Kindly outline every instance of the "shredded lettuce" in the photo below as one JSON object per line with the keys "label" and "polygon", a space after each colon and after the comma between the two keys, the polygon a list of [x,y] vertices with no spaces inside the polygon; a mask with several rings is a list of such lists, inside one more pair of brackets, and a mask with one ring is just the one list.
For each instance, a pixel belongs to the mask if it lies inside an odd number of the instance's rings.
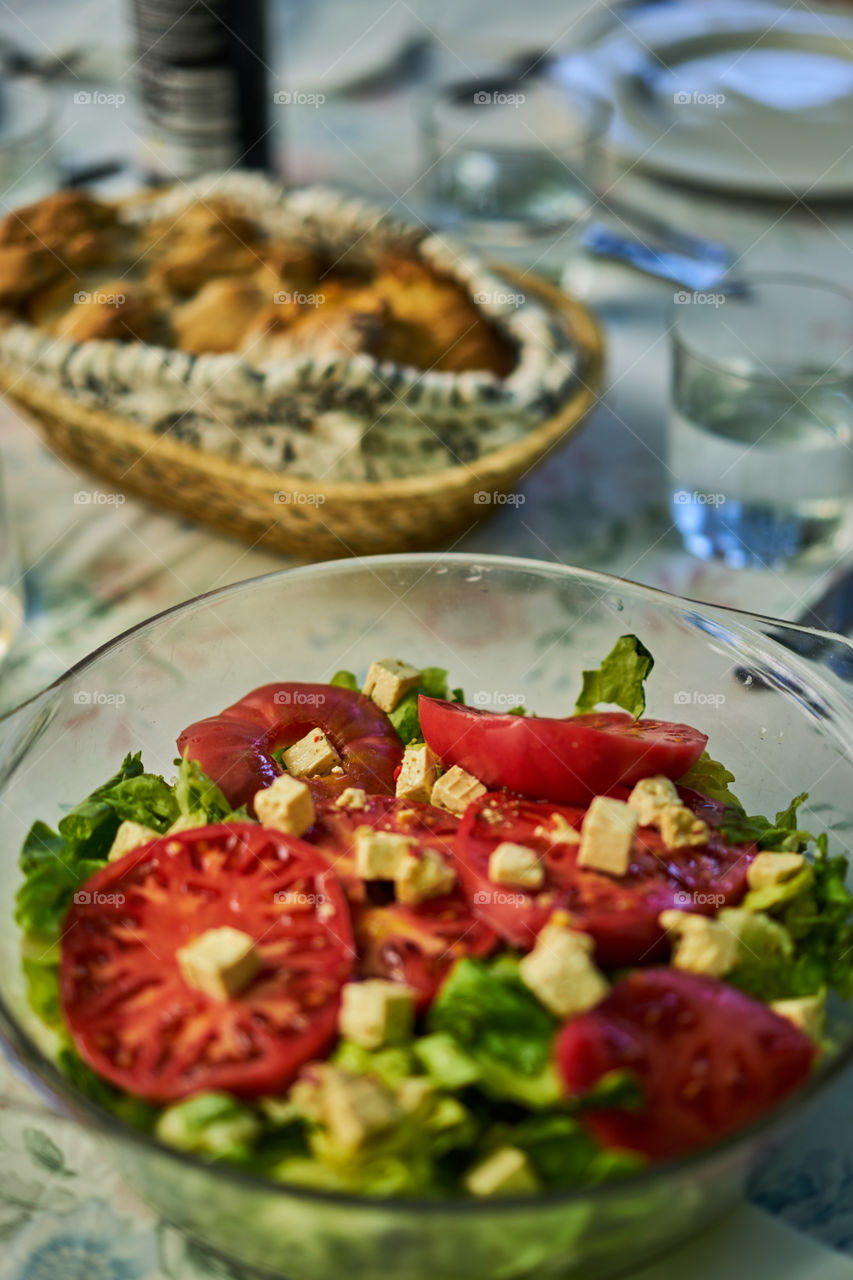
{"label": "shredded lettuce", "polygon": [[[404,745],[423,740],[418,711],[418,697],[422,694],[429,697],[464,702],[464,693],[460,688],[449,690],[447,670],[439,667],[423,667],[421,671],[421,681],[417,687],[406,694],[389,714],[389,718]],[[342,670],[335,673],[330,682],[337,687],[358,691],[360,686],[354,673]]]}
{"label": "shredded lettuce", "polygon": [[103,865],[121,821],[133,820],[160,832],[165,831],[178,815],[178,806],[172,790],[161,776],[145,773],[139,753],[126,756],[118,772],[60,819],[57,833],[40,821],[35,821],[25,839],[18,862],[25,878],[17,892],[15,919],[27,933],[36,933],[48,940],[58,937],[67,908],[76,889]]}
{"label": "shredded lettuce", "polygon": [[548,1189],[568,1189],[592,1185],[637,1171],[648,1163],[645,1158],[633,1152],[601,1148],[576,1119],[562,1112],[554,1112],[526,1117],[514,1124],[495,1125],[485,1137],[486,1146],[498,1147],[508,1143],[525,1151],[544,1187]]}
{"label": "shredded lettuce", "polygon": [[344,670],[340,670],[334,674],[329,682],[333,686],[347,689],[351,691],[358,692],[360,688],[358,681],[354,673]]}
{"label": "shredded lettuce", "polygon": [[[515,1101],[536,1109],[554,1104],[561,1092],[552,1061],[551,1050],[557,1023],[519,979],[517,962],[505,956],[496,964],[465,957],[457,962],[427,1014],[427,1029],[432,1033],[445,1033],[461,1052],[455,1059],[454,1068],[461,1071],[466,1057],[478,1074],[472,1082],[490,1097]],[[427,1062],[447,1071],[450,1060],[447,1054],[436,1058],[434,1041]]]}
{"label": "shredded lettuce", "polygon": [[231,1095],[219,1092],[206,1092],[196,1094],[164,1109],[156,1121],[155,1134],[161,1141],[180,1150],[203,1156],[208,1159],[242,1163],[247,1161],[262,1132],[261,1120],[255,1112]]}
{"label": "shredded lettuce", "polygon": [[778,812],[773,822],[760,815],[748,816],[739,804],[727,804],[720,827],[721,834],[731,843],[755,842],[760,849],[791,852],[803,851],[815,838],[807,831],[799,828],[797,824],[797,813],[799,808],[808,798],[808,792],[795,796],[786,808]]}
{"label": "shredded lettuce", "polygon": [[219,787],[203,772],[196,761],[184,758],[176,761],[180,769],[173,788],[174,799],[180,815],[199,815],[204,824],[214,824],[222,822],[248,820],[248,814],[244,806],[235,811]]}
{"label": "shredded lettuce", "polygon": [[715,800],[742,810],[742,805],[734,793],[729,789],[729,785],[735,781],[735,776],[724,765],[712,759],[707,752],[703,752],[698,761],[678,780],[680,785],[693,789]]}
{"label": "shredded lettuce", "polygon": [[582,689],[574,710],[579,713],[593,711],[599,704],[614,704],[621,707],[637,719],[642,715],[645,708],[644,682],[653,669],[654,660],[648,649],[631,633],[620,637],[613,648],[596,670],[584,670]]}

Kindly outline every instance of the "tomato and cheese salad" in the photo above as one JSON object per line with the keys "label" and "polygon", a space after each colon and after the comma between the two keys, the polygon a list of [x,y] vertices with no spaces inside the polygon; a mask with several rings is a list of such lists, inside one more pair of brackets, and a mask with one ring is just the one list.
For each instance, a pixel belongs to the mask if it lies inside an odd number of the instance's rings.
{"label": "tomato and cheese salad", "polygon": [[82,1091],[168,1145],[287,1183],[377,1196],[497,1196],[586,1187],[695,1150],[753,1121],[805,1081],[822,1051],[826,994],[853,995],[853,931],[845,861],[797,823],[800,795],[773,819],[749,816],[730,789],[735,778],[706,752],[707,736],[690,726],[645,717],[645,684],[654,660],[635,636],[622,636],[597,670],[586,671],[575,711],[562,717],[472,710],[441,670],[380,658],[361,681],[341,671],[328,683],[271,683],[180,732],[174,780],[145,771],[139,754],[127,756],[115,775],[67,812],[55,830],[36,821],[24,842],[17,908],[30,1001],[58,1035],[58,1062]]}

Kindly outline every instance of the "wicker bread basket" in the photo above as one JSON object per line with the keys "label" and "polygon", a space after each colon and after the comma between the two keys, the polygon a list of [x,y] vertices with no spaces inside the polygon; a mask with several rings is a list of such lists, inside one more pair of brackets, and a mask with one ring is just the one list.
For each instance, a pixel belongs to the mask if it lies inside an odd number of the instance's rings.
{"label": "wicker bread basket", "polygon": [[[116,485],[225,533],[309,560],[432,548],[460,535],[494,510],[494,494],[507,492],[577,427],[599,396],[603,369],[603,340],[595,320],[585,308],[548,284],[523,276],[524,291],[542,301],[569,331],[577,351],[577,373],[572,390],[557,412],[516,441],[482,455],[476,461],[423,475],[376,482],[318,482],[296,479],[280,471],[235,462],[166,437],[154,437],[143,426],[90,406],[0,363],[0,387],[11,401],[37,422],[51,449]],[[521,274],[502,267],[499,274],[511,283],[522,283]]]}

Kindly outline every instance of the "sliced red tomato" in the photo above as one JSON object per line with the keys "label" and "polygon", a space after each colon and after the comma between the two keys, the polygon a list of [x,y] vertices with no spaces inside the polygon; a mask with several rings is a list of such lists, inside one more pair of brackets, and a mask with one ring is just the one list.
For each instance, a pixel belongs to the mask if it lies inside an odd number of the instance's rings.
{"label": "sliced red tomato", "polygon": [[586,803],[595,795],[610,794],[617,785],[631,785],[644,777],[661,774],[676,781],[700,757],[708,737],[688,725],[648,719],[634,720],[625,713],[604,712],[573,716],[561,719],[500,714],[422,696],[419,700],[420,720],[425,740],[444,766],[459,765],[493,790],[506,788],[526,796],[571,804]]}
{"label": "sliced red tomato", "polygon": [[[160,838],[105,866],[78,892],[66,918],[62,944],[61,997],[65,1019],[78,1052],[93,1069],[116,1086],[154,1102],[166,1103],[203,1090],[224,1090],[246,1097],[285,1089],[305,1062],[326,1052],[335,1039],[340,989],[354,969],[355,957],[349,913],[342,889],[325,861],[305,843],[250,823],[221,824]],[[176,951],[209,929],[230,925],[252,937],[263,968],[245,991],[233,999],[219,1000],[186,984],[178,965]]]}
{"label": "sliced red tomato", "polygon": [[[618,878],[577,865],[578,843],[565,838],[565,826],[579,833],[585,808],[532,801],[502,793],[487,793],[468,807],[455,841],[457,867],[475,912],[513,946],[530,950],[541,927],[557,908],[569,911],[577,928],[594,937],[598,962],[608,968],[656,960],[666,949],[665,932],[657,922],[660,912],[672,907],[713,915],[720,906],[738,902],[746,890],[746,870],[755,852],[755,845],[729,845],[714,831],[705,847],[667,850],[656,828],[638,828],[628,874]],[[520,844],[540,852],[544,873],[544,886],[534,893],[495,884],[488,878],[489,857],[497,845],[505,841]],[[684,791],[681,799],[700,808],[705,797]]]}
{"label": "sliced red tomato", "polygon": [[308,780],[316,799],[338,794],[347,787],[356,787],[375,794],[394,794],[394,773],[402,759],[404,747],[386,715],[368,698],[357,692],[325,684],[283,683],[261,686],[217,715],[191,724],[180,734],[177,745],[180,753],[198,762],[204,772],[216,782],[234,807],[250,803],[255,792],[269,785],[282,771],[272,753],[290,746],[317,727],[323,731],[340,756],[342,772]]}
{"label": "sliced red tomato", "polygon": [[629,1068],[639,1077],[647,1101],[641,1110],[600,1110],[585,1113],[586,1122],[602,1143],[636,1150],[658,1159],[681,1155],[750,1123],[788,1094],[807,1077],[815,1056],[815,1046],[797,1027],[751,997],[715,979],[664,968],[637,970],[618,983],[594,1009],[570,1021],[559,1033],[556,1044],[557,1064],[571,1096],[582,1094],[610,1070]]}
{"label": "sliced red tomato", "polygon": [[361,825],[414,837],[420,847],[435,849],[447,862],[453,862],[453,842],[459,821],[445,811],[420,803],[374,796],[359,810],[337,808],[332,801],[318,805],[318,820],[307,836],[329,860],[350,898],[361,973],[365,976],[381,976],[409,984],[417,991],[421,1009],[431,1000],[450,967],[460,955],[487,955],[498,942],[493,930],[473,913],[460,885],[450,893],[414,906],[393,902],[378,904],[370,902],[365,884],[355,874],[354,833]]}

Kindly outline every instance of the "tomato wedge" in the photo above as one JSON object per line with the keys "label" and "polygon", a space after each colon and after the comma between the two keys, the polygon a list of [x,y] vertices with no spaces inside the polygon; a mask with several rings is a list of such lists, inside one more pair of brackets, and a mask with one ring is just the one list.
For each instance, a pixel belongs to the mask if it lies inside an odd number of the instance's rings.
{"label": "tomato wedge", "polygon": [[[158,839],[105,866],[78,892],[65,920],[61,964],[61,998],[65,1019],[79,1054],[92,1068],[115,1086],[159,1104],[217,1088],[248,1097],[286,1088],[304,1063],[326,1052],[335,1039],[340,988],[353,972],[355,958],[349,913],[341,887],[323,859],[305,843],[250,823],[221,824]],[[252,936],[263,966],[255,980],[236,998],[221,1001],[185,983],[175,952],[208,929],[229,925]]]}
{"label": "tomato wedge", "polygon": [[217,715],[191,724],[182,732],[177,741],[179,752],[198,762],[204,772],[216,782],[234,807],[251,803],[252,797],[282,772],[272,752],[287,748],[317,727],[324,732],[341,757],[342,773],[308,780],[316,799],[338,794],[350,785],[377,794],[394,794],[394,773],[401,761],[404,747],[386,715],[368,698],[357,692],[331,685],[293,682],[263,685]]}
{"label": "tomato wedge", "polygon": [[[755,845],[729,845],[714,831],[706,847],[667,850],[657,829],[638,828],[628,874],[618,878],[577,865],[578,844],[565,839],[565,825],[579,832],[585,812],[582,806],[563,806],[528,800],[502,793],[487,793],[469,806],[459,828],[455,844],[457,868],[475,912],[513,946],[530,950],[539,931],[555,909],[569,910],[577,927],[594,937],[598,962],[607,967],[618,967],[658,959],[666,950],[665,934],[658,922],[660,912],[671,907],[712,915],[722,905],[737,903],[746,891],[746,870],[755,852]],[[489,858],[496,846],[506,840],[540,852],[545,878],[542,889],[532,892],[496,885],[488,878]],[[684,803],[707,814],[702,795],[683,790]]]}
{"label": "tomato wedge", "polygon": [[624,712],[604,712],[573,716],[561,719],[500,714],[422,696],[419,700],[420,721],[426,742],[445,766],[459,765],[494,791],[503,787],[529,797],[573,804],[586,803],[595,795],[610,794],[617,785],[630,785],[646,776],[662,774],[676,781],[702,754],[708,737],[688,725],[648,719],[634,720]]}
{"label": "tomato wedge", "polygon": [[416,989],[420,1009],[429,1003],[452,964],[462,955],[485,956],[497,945],[497,938],[492,929],[472,912],[460,885],[447,895],[412,906],[391,901],[382,903],[371,902],[367,887],[355,874],[353,839],[357,827],[365,825],[414,837],[420,846],[433,848],[447,861],[453,861],[453,843],[458,823],[452,815],[428,805],[386,797],[369,797],[363,810],[339,809],[332,801],[318,805],[318,821],[306,837],[330,860],[330,865],[342,881],[350,900],[362,976],[381,976],[406,983]]}
{"label": "tomato wedge", "polygon": [[598,1006],[568,1023],[557,1036],[556,1049],[557,1064],[571,1096],[585,1092],[609,1071],[626,1067],[638,1075],[647,1099],[641,1111],[605,1110],[586,1112],[586,1122],[602,1143],[636,1150],[657,1159],[683,1154],[750,1123],[798,1086],[808,1075],[815,1056],[815,1046],[798,1028],[753,998],[716,979],[660,968],[636,971],[619,982]]}

